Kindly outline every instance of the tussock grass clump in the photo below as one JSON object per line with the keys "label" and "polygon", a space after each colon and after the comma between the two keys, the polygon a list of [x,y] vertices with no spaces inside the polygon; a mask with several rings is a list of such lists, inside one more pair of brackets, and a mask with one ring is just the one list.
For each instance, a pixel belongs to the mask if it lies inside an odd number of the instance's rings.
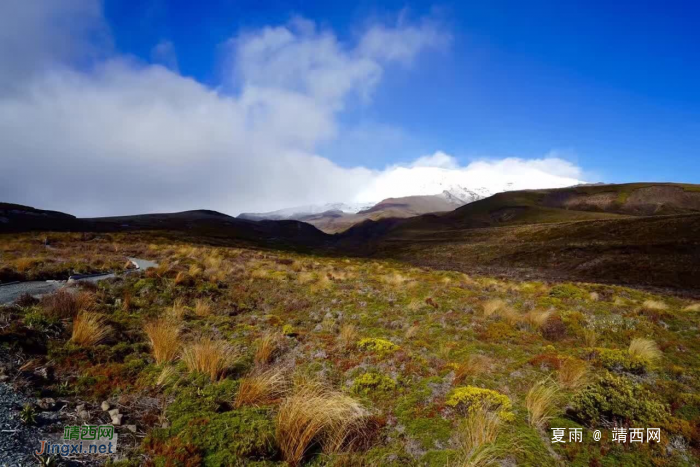
{"label": "tussock grass clump", "polygon": [[356,328],[353,324],[345,324],[341,326],[338,338],[338,342],[341,347],[345,349],[353,347],[356,343],[358,335],[358,332]]}
{"label": "tussock grass clump", "polygon": [[88,311],[92,309],[94,305],[94,296],[86,292],[72,293],[65,289],[60,289],[52,294],[42,297],[41,303],[48,316],[59,318],[67,318],[74,317],[83,311]]}
{"label": "tussock grass clump", "polygon": [[655,342],[653,340],[644,338],[636,338],[631,341],[628,351],[630,356],[634,359],[639,360],[650,365],[654,364],[662,357],[662,353]]}
{"label": "tussock grass clump", "polygon": [[158,386],[165,386],[177,379],[178,373],[174,366],[169,365],[162,368],[160,373],[156,379],[155,384]]}
{"label": "tussock grass clump", "polygon": [[497,414],[485,407],[478,407],[467,415],[458,430],[458,440],[462,457],[458,465],[462,467],[483,467],[496,465],[507,456],[514,454],[513,446],[507,446],[496,442],[501,429],[502,421]]}
{"label": "tussock grass clump", "polygon": [[404,338],[408,339],[412,339],[417,333],[420,328],[417,324],[413,324],[406,330]]}
{"label": "tussock grass clump", "polygon": [[282,337],[282,334],[269,332],[266,333],[258,340],[254,357],[254,361],[256,365],[266,365],[272,362],[279,350]]}
{"label": "tussock grass clump", "polygon": [[467,377],[477,376],[478,375],[487,372],[491,367],[491,360],[486,356],[475,354],[470,354],[465,361],[457,365],[455,369],[455,374],[454,383],[459,384],[465,381]]}
{"label": "tussock grass clump", "polygon": [[526,399],[526,406],[528,413],[528,423],[533,427],[540,429],[544,428],[549,421],[556,413],[556,407],[559,391],[558,385],[549,379],[545,379],[535,384],[528,392]]}
{"label": "tussock grass clump", "polygon": [[186,307],[182,298],[177,298],[174,302],[171,308],[167,310],[167,317],[175,321],[180,321],[183,319],[186,312]]}
{"label": "tussock grass clump", "polygon": [[238,391],[234,405],[237,409],[243,406],[258,406],[270,404],[283,397],[289,391],[289,383],[287,378],[283,371],[278,368],[271,368],[265,371],[257,371],[241,379]]}
{"label": "tussock grass clump", "polygon": [[228,369],[235,361],[237,356],[233,348],[227,342],[220,340],[215,340],[208,338],[200,338],[200,339],[188,345],[182,352],[182,359],[190,372],[196,372],[207,374],[212,381],[216,381],[223,377]]}
{"label": "tussock grass clump", "polygon": [[505,301],[500,299],[492,299],[483,303],[482,307],[483,309],[483,315],[487,317],[494,315],[507,306]]}
{"label": "tussock grass clump", "polygon": [[651,310],[657,310],[659,311],[668,309],[668,305],[665,303],[660,301],[654,300],[645,300],[642,305],[644,309]]}
{"label": "tussock grass clump", "polygon": [[111,332],[111,328],[105,325],[105,320],[104,316],[98,314],[87,312],[80,312],[74,319],[73,324],[72,335],[70,341],[75,344],[82,347],[89,347],[101,343],[108,337]]}
{"label": "tussock grass clump", "polygon": [[536,329],[542,328],[547,322],[551,316],[552,312],[548,310],[533,310],[524,315],[524,319],[530,326]]}
{"label": "tussock grass clump", "polygon": [[561,386],[568,389],[575,390],[585,386],[587,382],[588,370],[587,365],[584,361],[572,358],[568,358],[562,362],[558,372],[558,381]]}
{"label": "tussock grass clump", "polygon": [[144,325],[144,330],[148,337],[152,348],[155,360],[159,364],[175,360],[178,354],[180,346],[180,341],[179,337],[180,333],[179,327],[176,323],[169,319],[160,319],[149,322]]}
{"label": "tussock grass clump", "polygon": [[361,443],[367,438],[369,415],[368,411],[355,399],[316,383],[306,383],[299,387],[283,401],[279,408],[277,419],[276,439],[283,457],[290,465],[295,466],[300,464],[312,446],[319,445],[326,454],[335,453]]}
{"label": "tussock grass clump", "polygon": [[583,338],[583,339],[587,347],[596,347],[597,342],[598,338],[597,333],[592,329],[586,328],[582,330]]}
{"label": "tussock grass clump", "polygon": [[195,301],[194,312],[198,317],[205,317],[211,315],[212,309],[211,302],[203,299],[199,299]]}

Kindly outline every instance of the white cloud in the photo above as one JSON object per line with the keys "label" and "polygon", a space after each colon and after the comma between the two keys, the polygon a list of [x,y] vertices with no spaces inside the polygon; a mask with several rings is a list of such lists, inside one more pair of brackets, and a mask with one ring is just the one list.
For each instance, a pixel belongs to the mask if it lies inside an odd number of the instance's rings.
{"label": "white cloud", "polygon": [[[233,214],[243,211],[263,211],[288,206],[407,194],[416,187],[416,169],[468,175],[465,184],[477,174],[497,178],[499,169],[512,178],[533,177],[539,183],[561,184],[575,169],[560,161],[502,161],[460,168],[455,159],[443,154],[420,159],[411,165],[375,171],[362,167],[344,168],[316,154],[318,146],[338,136],[337,116],[349,99],[359,96],[368,101],[379,83],[386,64],[392,61],[407,63],[428,47],[440,47],[440,31],[426,22],[415,27],[402,21],[393,27],[373,26],[354,44],[342,43],[329,31],[319,31],[313,22],[297,18],[287,25],[248,31],[229,41],[238,90],[229,94],[180,75],[175,68],[143,63],[110,52],[109,48],[96,49],[95,31],[105,31],[98,1],[45,2],[37,0],[16,0],[0,4],[0,26],[11,24],[0,45],[0,200],[92,216],[207,208]],[[372,44],[381,36],[397,50],[381,55]],[[12,61],[24,52],[28,59],[19,67]]]}
{"label": "white cloud", "polygon": [[497,160],[481,160],[461,167],[455,158],[439,151],[432,155],[421,157],[412,163],[402,166],[393,166],[375,174],[371,182],[363,187],[352,201],[359,202],[369,202],[386,198],[424,194],[437,194],[454,187],[463,187],[483,193],[494,193],[503,191],[542,188],[557,188],[581,183],[582,173],[580,168],[565,160],[555,157],[547,156],[541,159],[508,158]]}

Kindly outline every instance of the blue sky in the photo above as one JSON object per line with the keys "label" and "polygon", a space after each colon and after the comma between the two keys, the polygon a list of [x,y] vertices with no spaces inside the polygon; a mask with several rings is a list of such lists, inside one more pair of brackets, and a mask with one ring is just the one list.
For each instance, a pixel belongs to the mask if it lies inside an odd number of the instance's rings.
{"label": "blue sky", "polygon": [[330,29],[343,41],[352,41],[357,29],[368,21],[391,16],[402,10],[410,17],[432,16],[451,37],[450,48],[427,56],[407,69],[388,68],[370,104],[351,102],[340,118],[341,125],[385,128],[387,136],[363,143],[355,139],[351,148],[344,139],[320,146],[326,156],[346,167],[360,164],[375,168],[439,148],[463,161],[481,157],[536,157],[554,150],[580,165],[591,176],[611,183],[644,180],[700,182],[700,29],[700,5],[694,2],[662,2],[504,1],[444,3],[358,2],[352,7],[334,2],[269,2],[220,0],[199,4],[183,1],[137,1],[107,0],[104,14],[113,32],[115,48],[151,61],[153,45],[164,39],[173,43],[180,72],[215,87],[222,82],[220,44],[239,31],[284,23],[297,14]]}
{"label": "blue sky", "polygon": [[691,2],[504,1],[458,2],[366,2],[215,0],[196,2],[180,0],[6,0],[0,5],[0,200],[93,216],[208,208],[234,214],[333,202],[372,204],[389,197],[438,194],[445,190],[471,189],[486,194],[513,189],[554,188],[585,182],[667,181],[700,183],[700,31],[700,6]]}

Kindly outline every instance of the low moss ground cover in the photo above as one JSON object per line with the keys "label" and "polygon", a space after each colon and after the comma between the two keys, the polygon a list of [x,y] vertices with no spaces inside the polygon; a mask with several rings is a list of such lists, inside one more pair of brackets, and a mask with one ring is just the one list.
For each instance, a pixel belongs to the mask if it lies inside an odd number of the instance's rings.
{"label": "low moss ground cover", "polygon": [[[700,460],[699,306],[691,300],[614,286],[583,283],[518,282],[412,267],[397,262],[309,256],[291,253],[198,245],[146,233],[87,236],[76,234],[27,234],[0,237],[1,268],[8,277],[16,273],[33,278],[48,264],[75,269],[117,269],[119,276],[92,286],[69,286],[71,305],[58,309],[56,299],[25,300],[0,308],[0,346],[24,356],[32,365],[12,368],[28,392],[95,407],[105,400],[119,405],[126,425],[135,425],[140,436],[125,436],[119,463],[130,465],[487,465],[504,461],[517,465],[696,465]],[[609,438],[612,427],[660,427],[660,443],[615,443]],[[584,429],[583,443],[552,444],[552,427]],[[156,260],[160,266],[142,273],[122,274],[128,255]],[[91,339],[89,327],[72,340],[76,320],[99,315],[99,340]],[[300,395],[309,394],[323,410],[318,414],[293,410]],[[51,375],[39,381],[29,377],[30,368],[51,368]],[[602,429],[604,439],[595,443],[590,437],[593,429]],[[44,236],[49,235],[52,249],[44,247]]]}

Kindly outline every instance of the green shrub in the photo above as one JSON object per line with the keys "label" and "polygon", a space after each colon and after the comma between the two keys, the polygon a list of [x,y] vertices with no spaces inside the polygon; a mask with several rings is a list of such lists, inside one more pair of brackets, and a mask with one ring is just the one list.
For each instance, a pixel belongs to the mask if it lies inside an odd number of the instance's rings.
{"label": "green shrub", "polygon": [[370,351],[377,353],[381,355],[389,353],[396,351],[399,347],[395,344],[387,340],[379,338],[364,338],[359,341],[358,346],[361,350],[365,350]]}
{"label": "green shrub", "polygon": [[636,374],[641,374],[647,371],[647,362],[637,358],[630,356],[628,352],[615,349],[601,349],[596,350],[598,354],[598,359],[604,368],[614,372],[626,372]]}
{"label": "green shrub", "polygon": [[495,391],[487,389],[471,386],[455,388],[448,397],[446,401],[446,405],[460,409],[469,413],[476,411],[483,407],[489,410],[497,412],[498,416],[504,420],[509,421],[514,419],[514,415],[510,410],[512,406],[510,399],[506,396]]}
{"label": "green shrub", "polygon": [[388,392],[396,389],[396,382],[391,378],[375,373],[365,373],[355,379],[352,388],[354,392],[367,395],[373,392]]}
{"label": "green shrub", "polygon": [[550,289],[549,296],[553,298],[564,299],[586,300],[590,294],[586,291],[572,284],[561,284],[555,286]]}
{"label": "green shrub", "polygon": [[606,372],[603,376],[575,396],[572,402],[573,412],[576,418],[593,426],[605,421],[625,423],[638,422],[642,423],[661,422],[665,420],[668,414],[668,407],[642,386],[626,377]]}

